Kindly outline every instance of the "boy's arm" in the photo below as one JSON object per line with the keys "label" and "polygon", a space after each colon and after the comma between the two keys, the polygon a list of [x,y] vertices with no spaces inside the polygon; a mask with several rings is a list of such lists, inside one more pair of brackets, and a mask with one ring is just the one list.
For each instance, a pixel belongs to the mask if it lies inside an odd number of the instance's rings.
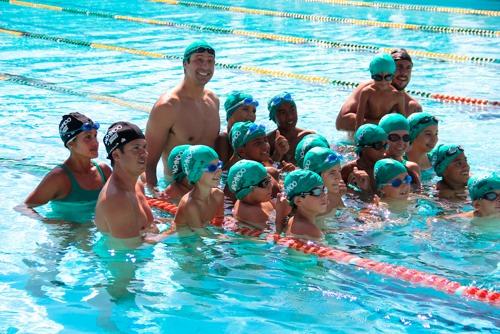
{"label": "boy's arm", "polygon": [[363,89],[360,94],[360,100],[357,108],[356,115],[356,121],[355,130],[356,130],[362,125],[365,123],[365,115],[368,103],[368,99],[370,92],[365,89]]}

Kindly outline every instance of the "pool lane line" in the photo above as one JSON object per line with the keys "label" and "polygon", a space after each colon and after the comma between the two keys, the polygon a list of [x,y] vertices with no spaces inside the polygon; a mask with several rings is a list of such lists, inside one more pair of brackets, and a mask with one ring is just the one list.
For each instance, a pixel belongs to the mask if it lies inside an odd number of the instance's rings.
{"label": "pool lane line", "polygon": [[177,5],[182,6],[233,12],[248,14],[267,16],[291,18],[303,20],[335,23],[384,28],[425,31],[426,32],[471,35],[490,37],[500,37],[500,31],[484,29],[441,26],[421,25],[382,21],[365,20],[350,18],[345,18],[329,16],[304,14],[292,12],[279,11],[242,7],[236,7],[219,4],[194,1],[172,0],[151,0],[149,1],[173,5]]}
{"label": "pool lane line", "polygon": [[[302,252],[305,254],[310,254],[346,265],[353,265],[375,273],[404,281],[414,285],[418,285],[434,289],[451,295],[455,295],[500,307],[500,293],[493,290],[482,289],[475,286],[466,286],[462,285],[458,282],[452,281],[442,276],[432,274],[398,265],[394,265],[357,256],[341,250],[326,246],[321,246],[289,237],[282,237],[276,234],[267,233],[263,231],[244,227],[237,226],[232,220],[224,221],[221,218],[212,220],[211,224],[231,232],[246,236],[257,237],[264,237],[268,240],[280,245]],[[175,215],[177,211],[177,205],[161,199],[147,197],[148,205]]]}
{"label": "pool lane line", "polygon": [[112,96],[72,90],[67,88],[61,87],[53,83],[37,79],[30,78],[20,75],[0,72],[0,80],[12,82],[22,85],[30,86],[65,94],[89,98],[97,101],[115,104],[132,109],[149,113],[152,108],[146,106],[131,102]]}
{"label": "pool lane line", "polygon": [[[5,33],[19,37],[26,37],[62,43],[96,49],[101,49],[126,53],[153,58],[158,58],[172,60],[183,60],[182,56],[171,55],[131,48],[123,47],[107,44],[90,42],[60,37],[50,36],[45,34],[33,33],[17,30],[8,29],[0,27],[0,33]],[[285,78],[298,80],[315,84],[330,85],[351,88],[357,87],[359,83],[332,79],[320,76],[301,74],[252,66],[239,65],[216,62],[215,66],[222,69],[237,70],[250,73],[278,78]],[[466,104],[500,106],[500,101],[494,101],[483,99],[450,95],[437,93],[431,93],[422,91],[406,90],[408,94],[436,100],[443,102],[452,102]]]}
{"label": "pool lane line", "polygon": [[[38,3],[22,1],[18,1],[0,0],[0,2],[6,2],[12,5],[39,9],[50,10],[103,18],[170,27],[174,28],[216,33],[223,34],[229,34],[246,37],[285,42],[295,44],[307,44],[317,46],[324,48],[336,48],[345,51],[362,51],[375,53],[380,52],[390,53],[392,48],[381,47],[365,44],[339,42],[310,38],[305,38],[288,35],[284,35],[245,30],[233,29],[193,24],[187,24],[177,23],[170,21],[160,20],[123,15],[106,12],[55,6]],[[475,57],[464,55],[416,50],[406,49],[411,56],[455,62],[466,62],[482,64],[487,63],[500,63],[500,59],[485,57]]]}
{"label": "pool lane line", "polygon": [[494,10],[483,10],[467,8],[449,7],[438,6],[420,5],[402,4],[386,2],[374,2],[358,1],[336,0],[301,0],[305,2],[324,3],[334,5],[345,6],[366,7],[388,9],[408,10],[415,11],[436,12],[460,14],[470,15],[489,16],[496,17],[500,16],[500,11]]}

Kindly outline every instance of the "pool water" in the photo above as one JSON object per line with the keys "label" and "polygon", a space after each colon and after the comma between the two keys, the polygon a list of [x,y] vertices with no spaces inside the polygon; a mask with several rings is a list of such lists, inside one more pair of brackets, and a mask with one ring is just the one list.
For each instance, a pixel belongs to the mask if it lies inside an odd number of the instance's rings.
{"label": "pool water", "polygon": [[[211,228],[207,236],[173,236],[156,245],[130,250],[111,249],[92,225],[38,220],[21,215],[13,209],[66,154],[56,129],[62,114],[77,110],[100,122],[103,130],[116,120],[128,120],[145,128],[147,112],[161,93],[174,87],[183,76],[181,61],[156,58],[0,33],[0,171],[1,217],[0,232],[0,333],[51,333],[108,332],[112,333],[217,332],[308,333],[405,332],[416,333],[495,332],[500,325],[500,312],[497,307],[451,295],[290,250],[275,244]],[[369,79],[367,67],[373,53],[343,50],[117,20],[109,18],[21,6],[0,1],[1,28],[75,40],[107,44],[178,56],[190,42],[203,37],[216,48],[218,62],[359,82]],[[359,256],[441,275],[462,284],[500,291],[500,221],[478,223],[434,217],[438,212],[449,213],[471,209],[470,203],[437,203],[433,198],[413,198],[406,213],[390,214],[387,219],[365,224],[356,219],[357,209],[345,209],[338,219],[328,218],[325,225],[338,232],[327,234],[326,244]],[[39,3],[78,9],[184,23],[388,47],[396,47],[499,59],[498,37],[490,37],[370,27],[247,14],[143,1],[44,1]],[[291,91],[298,105],[299,127],[316,129],[335,144],[345,140],[345,135],[335,130],[335,116],[352,88],[310,83],[306,81],[248,73],[240,70],[217,68],[209,87],[224,101],[231,89],[245,89],[260,101],[256,121],[272,129],[265,106],[270,97],[282,91]],[[500,107],[447,103],[421,98],[422,107],[440,118],[440,143],[460,143],[465,149],[473,174],[500,170]],[[500,17],[342,6],[307,1],[220,1],[216,4],[309,14],[393,22],[499,30]],[[415,57],[413,74],[409,89],[500,101],[498,83],[500,65],[453,62]],[[438,5],[500,10],[499,1],[441,1]],[[436,5],[434,1],[411,1],[415,4]],[[9,80],[6,74],[16,75],[23,80]],[[105,153],[102,145],[99,159],[105,161]],[[222,128],[225,124],[225,113],[221,110]],[[121,99],[106,102],[106,96]]]}

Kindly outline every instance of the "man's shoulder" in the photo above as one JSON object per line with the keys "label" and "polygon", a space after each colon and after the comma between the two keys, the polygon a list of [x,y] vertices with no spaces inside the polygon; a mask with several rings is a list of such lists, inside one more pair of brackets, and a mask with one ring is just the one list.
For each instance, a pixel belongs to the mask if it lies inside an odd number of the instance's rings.
{"label": "man's shoulder", "polygon": [[174,91],[165,93],[160,96],[154,106],[152,112],[175,111],[177,108],[181,103],[181,99],[177,91],[175,89]]}

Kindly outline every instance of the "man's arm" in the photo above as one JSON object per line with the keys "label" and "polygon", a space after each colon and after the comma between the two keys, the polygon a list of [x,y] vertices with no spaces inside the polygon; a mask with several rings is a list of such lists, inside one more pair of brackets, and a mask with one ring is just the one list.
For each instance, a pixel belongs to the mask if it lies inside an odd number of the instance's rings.
{"label": "man's arm", "polygon": [[405,100],[409,101],[408,102],[407,106],[409,107],[406,110],[407,116],[411,115],[413,113],[420,112],[424,111],[422,109],[422,107],[419,102],[410,96],[406,93],[405,94]]}

